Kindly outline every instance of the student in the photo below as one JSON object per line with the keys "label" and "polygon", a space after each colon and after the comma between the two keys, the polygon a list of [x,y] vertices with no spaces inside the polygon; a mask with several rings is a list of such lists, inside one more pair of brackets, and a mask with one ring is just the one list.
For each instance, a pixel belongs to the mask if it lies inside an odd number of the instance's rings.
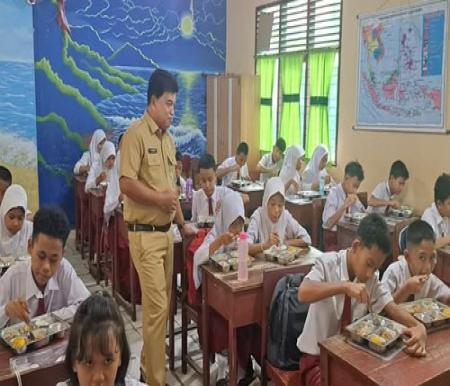
{"label": "student", "polygon": [[320,177],[323,176],[324,178],[324,184],[329,184],[331,180],[330,176],[326,173],[326,167],[328,160],[328,151],[325,145],[318,145],[315,149],[311,158],[304,171],[302,175],[302,183],[304,187],[313,190],[319,190]]}
{"label": "student", "polygon": [[0,205],[2,201],[6,190],[12,183],[12,175],[10,171],[5,167],[4,166],[0,166]]}
{"label": "student", "polygon": [[66,320],[72,317],[80,303],[89,296],[89,292],[69,262],[63,258],[64,249],[70,230],[68,221],[64,213],[57,209],[51,208],[42,208],[37,211],[34,220],[32,237],[27,250],[32,258],[25,261],[16,262],[0,279],[0,327],[4,327],[7,323],[12,324],[21,321],[28,322],[32,317],[51,312]]}
{"label": "student", "polygon": [[186,182],[184,178],[182,176],[182,156],[181,152],[177,150],[176,153],[176,164],[175,168],[176,178],[176,184],[179,191],[179,194],[185,194],[186,192]]}
{"label": "student", "polygon": [[71,328],[70,336],[66,352],[65,361],[66,369],[70,377],[69,381],[57,383],[57,386],[89,386],[93,385],[114,386],[136,386],[145,384],[129,378],[126,375],[131,355],[126,335],[124,322],[117,305],[107,292],[103,292],[92,295],[81,304],[76,313]]}
{"label": "student", "polygon": [[391,165],[388,182],[385,181],[378,184],[370,196],[368,202],[368,211],[373,213],[388,214],[391,209],[400,209],[400,203],[396,198],[403,190],[409,177],[409,173],[405,164],[402,161],[398,160]]}
{"label": "student", "polygon": [[284,158],[283,165],[280,172],[280,177],[284,183],[285,187],[286,194],[294,194],[301,190],[301,177],[300,172],[303,166],[305,151],[301,146],[297,145],[293,145],[287,148],[286,154]]}
{"label": "student", "polygon": [[278,177],[272,177],[267,182],[264,192],[262,206],[255,211],[251,217],[248,229],[249,255],[256,255],[260,253],[274,245],[290,245],[300,247],[306,246],[311,244],[311,238],[307,232],[292,216],[285,208],[285,191],[283,181]]}
{"label": "student", "polygon": [[434,189],[434,203],[423,212],[422,219],[430,224],[436,236],[436,248],[438,249],[450,244],[450,174],[443,173],[436,181]]}
{"label": "student", "polygon": [[405,229],[406,247],[404,251],[404,257],[399,257],[398,261],[391,263],[383,275],[382,282],[391,293],[396,303],[399,303],[427,298],[433,298],[450,305],[450,289],[436,276],[432,272],[436,264],[437,258],[435,248],[435,235],[433,230],[428,223],[422,220],[416,220]]}
{"label": "student", "polygon": [[275,144],[272,149],[272,152],[264,155],[259,162],[256,167],[256,171],[260,173],[260,182],[266,183],[268,179],[274,176],[278,176],[282,166],[283,160],[283,154],[286,149],[286,141],[282,138],[278,138]]}
{"label": "student", "polygon": [[217,178],[222,179],[222,186],[229,186],[233,180],[246,179],[250,179],[249,175],[247,163],[246,164],[249,151],[248,143],[242,141],[238,146],[236,150],[236,155],[227,159],[218,167],[217,172]]}
{"label": "student", "polygon": [[26,192],[22,186],[14,184],[9,187],[6,191],[2,202],[0,206],[0,256],[5,256],[22,257],[27,255],[28,242],[31,238],[33,229],[33,224],[25,218],[27,211],[27,196]]}
{"label": "student", "polygon": [[361,165],[358,162],[354,161],[347,164],[345,168],[345,176],[343,182],[332,188],[326,200],[322,217],[324,232],[324,247],[325,251],[333,251],[337,250],[337,223],[342,220],[346,213],[354,213],[363,212],[366,210],[356,194],[360,185],[364,178],[364,173]]}
{"label": "student", "polygon": [[[191,221],[196,223],[209,217],[214,217],[220,208],[221,202],[225,194],[231,192],[232,190],[225,186],[216,186],[217,179],[216,174],[216,164],[213,156],[207,153],[206,153],[199,159],[199,179],[201,188],[193,193],[192,208],[192,216]],[[245,205],[250,200],[247,194],[241,194],[241,197]]]}
{"label": "student", "polygon": [[297,345],[301,353],[300,370],[306,386],[320,386],[320,353],[318,343],[334,335],[338,334],[352,321],[356,320],[367,314],[369,308],[374,313],[384,312],[388,318],[392,319],[408,327],[404,333],[410,338],[405,341],[407,346],[406,350],[410,355],[422,356],[426,354],[426,331],[424,326],[396,304],[388,290],[379,283],[378,276],[378,269],[390,252],[390,240],[387,226],[383,218],[376,214],[371,214],[362,220],[358,229],[357,236],[348,250],[326,253],[317,259],[314,266],[299,287],[298,296],[299,301],[303,303],[311,303],[302,333],[298,338]]}
{"label": "student", "polygon": [[74,175],[82,175],[88,173],[90,169],[95,162],[100,159],[100,153],[103,146],[106,141],[106,136],[105,132],[101,129],[95,130],[91,139],[88,151],[84,152],[80,160],[75,164],[74,169]]}

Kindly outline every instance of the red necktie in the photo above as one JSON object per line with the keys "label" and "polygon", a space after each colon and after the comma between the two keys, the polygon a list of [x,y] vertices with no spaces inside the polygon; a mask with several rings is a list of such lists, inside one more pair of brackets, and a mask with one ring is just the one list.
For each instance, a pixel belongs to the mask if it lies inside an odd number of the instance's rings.
{"label": "red necktie", "polygon": [[212,201],[212,197],[209,197],[208,200],[208,206],[209,216],[214,216],[214,213]]}
{"label": "red necktie", "polygon": [[43,297],[38,299],[38,305],[37,309],[36,314],[35,316],[39,316],[44,314],[46,313],[45,306],[44,298]]}
{"label": "red necktie", "polygon": [[341,333],[343,333],[347,325],[351,324],[352,318],[351,302],[351,298],[349,296],[345,295],[344,305],[341,319],[340,326]]}

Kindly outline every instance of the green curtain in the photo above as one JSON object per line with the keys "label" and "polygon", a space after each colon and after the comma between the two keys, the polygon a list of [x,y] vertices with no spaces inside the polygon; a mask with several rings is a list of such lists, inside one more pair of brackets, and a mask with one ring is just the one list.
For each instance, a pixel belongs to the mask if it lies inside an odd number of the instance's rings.
{"label": "green curtain", "polygon": [[285,54],[280,57],[282,92],[282,105],[280,129],[280,136],[285,139],[288,146],[301,144],[303,136],[301,132],[300,119],[301,119],[300,110],[300,93],[302,77],[302,67],[304,58],[303,54],[297,53],[292,54]]}
{"label": "green curtain", "polygon": [[328,99],[335,58],[336,49],[310,52],[308,65],[310,94],[310,101],[309,120],[307,129],[306,144],[306,157],[311,157],[315,147],[319,144],[324,144],[330,149],[328,112]]}
{"label": "green curtain", "polygon": [[257,57],[257,73],[260,77],[261,84],[260,91],[261,89],[260,112],[260,149],[266,151],[270,151],[275,141],[272,128],[272,98],[276,57],[271,56]]}

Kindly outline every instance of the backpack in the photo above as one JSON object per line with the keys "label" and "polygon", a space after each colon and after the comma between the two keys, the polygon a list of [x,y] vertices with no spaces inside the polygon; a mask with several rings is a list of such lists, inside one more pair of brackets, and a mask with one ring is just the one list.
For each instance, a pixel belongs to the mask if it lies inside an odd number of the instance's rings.
{"label": "backpack", "polygon": [[277,281],[272,297],[269,315],[269,320],[268,327],[269,331],[267,356],[270,363],[275,367],[286,370],[299,370],[300,352],[297,346],[297,340],[303,329],[308,311],[309,305],[298,302],[298,289],[305,276],[304,274],[289,274]]}

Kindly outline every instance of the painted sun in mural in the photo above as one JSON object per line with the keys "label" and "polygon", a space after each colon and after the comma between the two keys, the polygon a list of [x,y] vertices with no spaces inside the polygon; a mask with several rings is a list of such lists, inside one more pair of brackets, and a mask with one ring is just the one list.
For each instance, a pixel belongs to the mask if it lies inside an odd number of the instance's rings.
{"label": "painted sun in mural", "polygon": [[180,32],[182,36],[183,37],[187,39],[192,37],[194,32],[195,27],[194,26],[194,21],[192,15],[193,14],[187,13],[182,16],[180,23]]}

